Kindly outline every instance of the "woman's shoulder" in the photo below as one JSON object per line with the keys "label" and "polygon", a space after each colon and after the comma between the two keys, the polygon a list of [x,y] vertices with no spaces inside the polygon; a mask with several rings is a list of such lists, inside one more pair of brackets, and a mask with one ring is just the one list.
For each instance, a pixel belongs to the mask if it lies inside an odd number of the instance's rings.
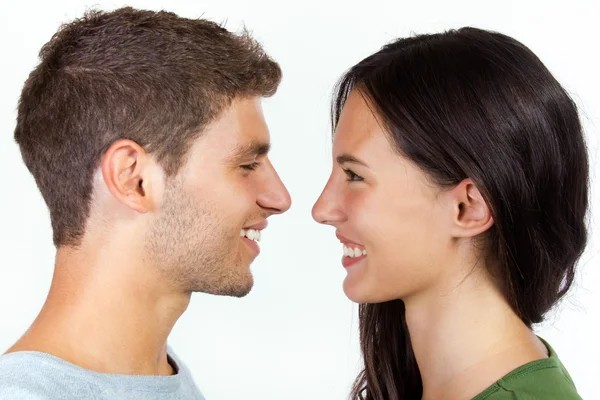
{"label": "woman's shoulder", "polygon": [[581,400],[574,383],[568,372],[550,345],[544,341],[548,349],[549,357],[545,359],[534,361],[526,364],[512,371],[499,380],[493,385],[477,396],[472,400],[569,400]]}

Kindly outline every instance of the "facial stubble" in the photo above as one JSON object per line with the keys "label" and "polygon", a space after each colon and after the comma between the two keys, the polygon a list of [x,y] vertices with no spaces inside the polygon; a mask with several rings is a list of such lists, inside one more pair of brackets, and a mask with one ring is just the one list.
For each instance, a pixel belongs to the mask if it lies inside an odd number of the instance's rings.
{"label": "facial stubble", "polygon": [[185,292],[201,292],[218,295],[242,297],[249,293],[253,285],[253,278],[248,265],[242,258],[239,247],[240,243],[239,231],[227,220],[223,216],[216,204],[203,200],[195,200],[176,182],[167,182],[161,209],[150,229],[146,241],[147,255],[162,275],[176,288]]}

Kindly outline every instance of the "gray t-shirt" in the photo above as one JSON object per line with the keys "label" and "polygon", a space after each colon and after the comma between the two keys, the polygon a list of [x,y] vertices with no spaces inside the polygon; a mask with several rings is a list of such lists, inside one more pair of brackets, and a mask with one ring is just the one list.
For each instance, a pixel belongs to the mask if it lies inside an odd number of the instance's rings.
{"label": "gray t-shirt", "polygon": [[108,374],[87,370],[46,353],[31,351],[21,351],[0,356],[0,399],[45,400],[49,399],[66,400],[84,399],[103,400],[205,400],[194,382],[188,370],[169,349],[168,352],[170,360],[177,373],[171,376],[143,376]]}

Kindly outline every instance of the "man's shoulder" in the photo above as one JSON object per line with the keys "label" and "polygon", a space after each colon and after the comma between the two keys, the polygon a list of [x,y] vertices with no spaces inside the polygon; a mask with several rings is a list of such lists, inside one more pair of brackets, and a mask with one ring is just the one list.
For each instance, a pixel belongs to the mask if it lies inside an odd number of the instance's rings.
{"label": "man's shoulder", "polygon": [[38,400],[55,399],[67,400],[84,399],[151,399],[195,399],[202,400],[203,396],[195,384],[187,367],[175,356],[173,352],[169,350],[169,355],[177,365],[178,374],[164,377],[108,374],[103,374],[85,370],[55,356],[39,352],[17,352],[0,356],[0,400],[11,399]]}
{"label": "man's shoulder", "polygon": [[68,374],[47,354],[27,351],[20,351],[0,356],[0,400],[9,399],[22,399],[31,400],[76,398],[81,395],[88,395],[89,387]]}
{"label": "man's shoulder", "polygon": [[168,357],[175,363],[178,374],[181,378],[183,386],[185,386],[184,390],[186,390],[189,394],[189,398],[199,399],[200,400],[204,399],[204,398],[195,381],[192,376],[191,372],[187,366],[177,355],[173,350],[171,346],[168,346],[167,351]]}
{"label": "man's shoulder", "polygon": [[15,385],[20,383],[24,383],[28,384],[42,381],[45,383],[52,380],[52,373],[55,369],[52,363],[48,362],[42,355],[36,352],[26,351],[20,351],[1,355],[0,358],[0,387],[4,387],[10,384]]}

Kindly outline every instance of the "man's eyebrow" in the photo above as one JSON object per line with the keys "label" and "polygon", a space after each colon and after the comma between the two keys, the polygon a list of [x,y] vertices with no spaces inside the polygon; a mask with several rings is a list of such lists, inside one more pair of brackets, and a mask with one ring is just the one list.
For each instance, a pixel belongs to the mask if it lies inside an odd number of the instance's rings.
{"label": "man's eyebrow", "polygon": [[231,153],[230,160],[243,160],[259,156],[266,155],[270,151],[271,145],[270,143],[253,141],[248,143],[239,145],[234,148]]}
{"label": "man's eyebrow", "polygon": [[357,164],[364,166],[368,168],[368,165],[350,154],[345,153],[336,157],[336,160],[338,164],[350,163]]}

